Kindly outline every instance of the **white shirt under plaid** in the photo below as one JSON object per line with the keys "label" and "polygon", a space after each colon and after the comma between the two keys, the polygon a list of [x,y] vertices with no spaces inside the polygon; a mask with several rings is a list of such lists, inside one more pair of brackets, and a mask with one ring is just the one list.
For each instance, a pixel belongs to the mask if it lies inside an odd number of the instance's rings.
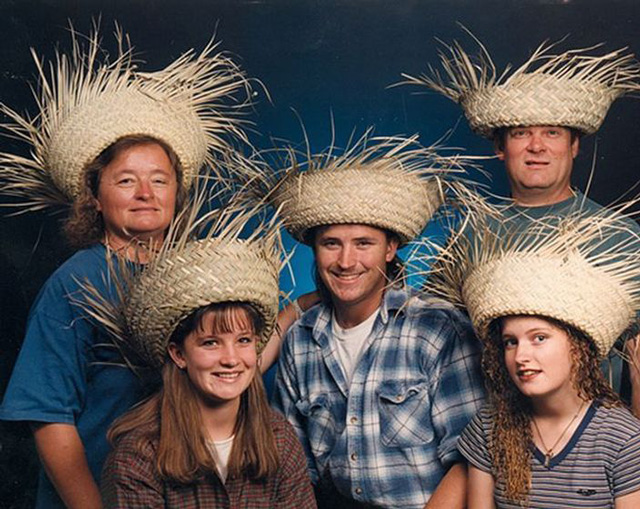
{"label": "white shirt under plaid", "polygon": [[422,508],[450,466],[462,459],[455,447],[458,436],[483,403],[484,391],[480,368],[480,345],[466,316],[442,300],[411,295],[406,290],[388,289],[372,331],[373,337],[356,366],[351,383],[347,384],[331,341],[331,310],[323,304],[312,307],[288,330],[280,357],[276,387],[275,405],[294,426],[306,452],[313,483],[331,483],[344,495],[357,501],[387,507]]}

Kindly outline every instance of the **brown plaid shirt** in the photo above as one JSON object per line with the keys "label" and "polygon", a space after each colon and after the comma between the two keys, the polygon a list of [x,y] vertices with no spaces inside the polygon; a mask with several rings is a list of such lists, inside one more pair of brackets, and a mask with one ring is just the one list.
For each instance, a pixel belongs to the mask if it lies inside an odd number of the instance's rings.
{"label": "brown plaid shirt", "polygon": [[232,479],[223,484],[217,476],[211,474],[189,485],[176,485],[162,480],[155,469],[154,460],[157,443],[149,443],[141,453],[132,447],[136,433],[123,437],[109,456],[102,473],[101,491],[105,508],[159,508],[164,507],[179,508],[272,509],[276,508],[315,509],[316,505],[311,484],[307,473],[306,458],[297,437],[288,422],[279,414],[272,412],[272,425],[280,461],[280,467],[277,475],[263,482]]}

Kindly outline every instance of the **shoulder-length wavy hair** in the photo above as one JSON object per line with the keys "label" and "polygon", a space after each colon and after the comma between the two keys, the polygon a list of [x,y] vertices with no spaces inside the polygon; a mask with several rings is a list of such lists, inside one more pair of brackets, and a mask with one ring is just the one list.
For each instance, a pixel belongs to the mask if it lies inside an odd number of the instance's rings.
{"label": "shoulder-length wavy hair", "polygon": [[[163,386],[158,393],[117,420],[108,431],[107,439],[116,446],[120,437],[135,430],[141,433],[135,446],[142,450],[149,441],[157,441],[156,469],[164,480],[185,484],[192,483],[206,473],[217,473],[216,465],[209,448],[200,411],[197,402],[197,393],[185,370],[181,370],[169,359],[162,369]],[[233,479],[242,477],[252,480],[261,480],[275,475],[279,466],[279,460],[274,437],[270,422],[270,409],[260,373],[258,369],[246,392],[242,394],[234,432],[235,436],[228,462],[228,476]],[[181,347],[188,333],[200,326],[205,313],[213,313],[214,334],[231,332],[237,323],[248,323],[255,334],[260,334],[264,326],[264,320],[250,304],[229,302],[220,304],[213,304],[198,309],[182,321],[171,337],[171,341]]]}
{"label": "shoulder-length wavy hair", "polygon": [[[496,320],[490,325],[488,337],[483,351],[482,362],[489,399],[493,409],[493,424],[488,442],[493,466],[493,475],[496,481],[504,482],[506,495],[509,499],[526,507],[531,483],[531,467],[533,439],[531,429],[532,412],[529,399],[518,390],[508,373],[505,361],[504,345],[502,338],[503,317]],[[595,400],[607,407],[623,405],[606,381],[600,367],[601,357],[595,344],[588,336],[568,324],[549,317],[538,316],[568,334],[570,342],[571,362],[571,382],[579,397],[585,401]]]}
{"label": "shoulder-length wavy hair", "polygon": [[185,203],[188,192],[182,181],[182,166],[176,153],[167,143],[154,137],[146,135],[128,135],[120,138],[106,148],[90,163],[86,167],[84,173],[84,182],[79,197],[73,202],[70,214],[64,223],[63,230],[66,237],[71,246],[76,249],[82,249],[103,240],[105,233],[105,227],[102,215],[97,209],[96,204],[101,176],[104,168],[117,158],[121,154],[128,149],[138,145],[157,144],[165,151],[175,172],[178,185],[176,200],[176,214],[180,211]]}

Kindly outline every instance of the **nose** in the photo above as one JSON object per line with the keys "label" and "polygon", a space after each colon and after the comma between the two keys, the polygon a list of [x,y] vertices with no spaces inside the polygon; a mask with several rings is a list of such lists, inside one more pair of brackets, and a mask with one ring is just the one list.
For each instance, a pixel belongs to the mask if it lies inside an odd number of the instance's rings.
{"label": "nose", "polygon": [[351,245],[346,245],[341,248],[338,259],[338,264],[341,269],[348,269],[355,265],[356,256],[355,255],[355,250]]}
{"label": "nose", "polygon": [[137,182],[136,189],[136,198],[143,200],[150,200],[154,195],[153,191],[153,187],[149,181],[144,179],[142,179]]}
{"label": "nose", "polygon": [[238,353],[234,344],[228,344],[223,347],[221,353],[220,360],[220,364],[227,367],[231,367],[236,366],[239,362],[239,358]]}
{"label": "nose", "polygon": [[529,139],[529,143],[527,149],[531,152],[537,153],[543,151],[545,148],[544,141],[539,133],[533,132]]}
{"label": "nose", "polygon": [[517,364],[525,364],[530,361],[531,353],[531,346],[528,341],[520,341],[516,347],[515,352],[515,360]]}

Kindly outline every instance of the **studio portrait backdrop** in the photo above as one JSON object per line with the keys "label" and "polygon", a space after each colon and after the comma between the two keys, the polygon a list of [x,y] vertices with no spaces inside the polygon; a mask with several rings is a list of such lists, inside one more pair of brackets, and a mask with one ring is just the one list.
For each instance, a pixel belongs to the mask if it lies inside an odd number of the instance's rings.
{"label": "studio portrait backdrop", "polygon": [[[438,66],[443,44],[458,40],[473,54],[479,47],[461,25],[486,46],[500,71],[509,63],[519,66],[543,41],[561,41],[560,50],[604,44],[602,52],[627,47],[630,53],[640,54],[640,4],[635,0],[111,0],[0,0],[0,100],[17,111],[37,112],[30,86],[36,83],[36,70],[30,47],[46,62],[55,59],[55,50],[70,50],[69,22],[79,34],[89,34],[94,23],[99,22],[104,47],[115,55],[117,50],[112,34],[116,23],[127,33],[145,70],[161,69],[191,47],[201,51],[214,35],[221,49],[230,53],[250,77],[264,86],[254,86],[254,110],[248,115],[250,140],[256,148],[267,150],[284,140],[312,153],[322,151],[333,144],[340,149],[372,127],[376,136],[417,135],[424,146],[439,142],[474,156],[493,156],[492,143],[472,133],[458,105],[442,96],[418,86],[391,86],[403,81],[402,73],[416,76]],[[35,213],[12,216],[10,207],[0,210],[1,307],[0,312],[0,396],[4,392],[22,341],[28,310],[43,283],[72,252],[62,239],[59,214]],[[599,203],[608,205],[625,193],[635,196],[640,162],[640,97],[624,97],[613,104],[599,132],[583,138],[573,171],[573,184]],[[0,508],[31,508],[38,461],[28,427],[0,422]],[[291,261],[296,285],[286,273],[280,286],[293,297],[314,289],[311,249],[299,244]],[[491,179],[473,174],[496,194],[509,195],[503,164],[495,158],[481,162]],[[29,148],[4,135],[0,140],[0,150],[27,153]],[[293,248],[296,242],[285,233],[286,247]]]}

